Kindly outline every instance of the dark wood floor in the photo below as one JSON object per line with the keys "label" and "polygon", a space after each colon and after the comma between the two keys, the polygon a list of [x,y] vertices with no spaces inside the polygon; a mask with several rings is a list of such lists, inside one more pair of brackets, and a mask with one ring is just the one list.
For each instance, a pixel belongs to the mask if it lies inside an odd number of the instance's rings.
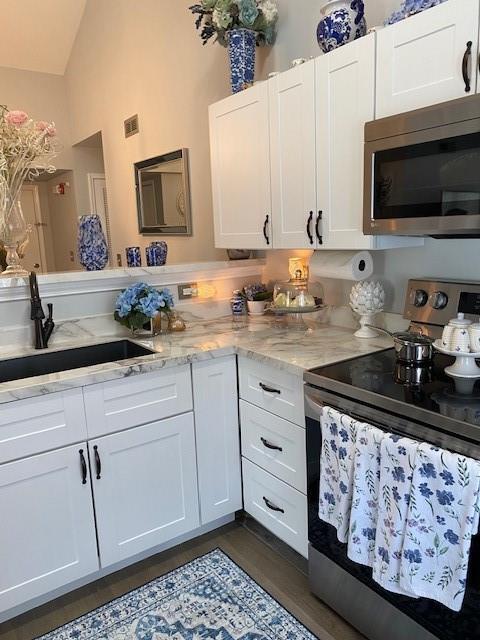
{"label": "dark wood floor", "polygon": [[133,566],[101,579],[0,626],[0,640],[31,640],[78,617],[127,592],[217,547],[222,549],[264,588],[316,635],[322,640],[361,640],[361,636],[333,612],[310,594],[307,579],[301,568],[292,558],[279,553],[240,523],[233,523],[216,531],[157,555]]}

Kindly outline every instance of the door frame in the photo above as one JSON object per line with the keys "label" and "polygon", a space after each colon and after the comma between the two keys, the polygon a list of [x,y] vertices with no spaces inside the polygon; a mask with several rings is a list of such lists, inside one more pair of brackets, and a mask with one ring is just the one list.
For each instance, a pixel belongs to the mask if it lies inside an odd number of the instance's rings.
{"label": "door frame", "polygon": [[[35,215],[35,220],[33,232],[37,234],[39,246],[40,260],[40,272],[45,274],[47,265],[45,242],[43,231],[43,229],[47,227],[47,223],[43,219],[39,193],[38,185],[30,183],[22,185],[22,192],[26,191],[30,191],[33,195]],[[42,232],[39,231],[41,227]]]}

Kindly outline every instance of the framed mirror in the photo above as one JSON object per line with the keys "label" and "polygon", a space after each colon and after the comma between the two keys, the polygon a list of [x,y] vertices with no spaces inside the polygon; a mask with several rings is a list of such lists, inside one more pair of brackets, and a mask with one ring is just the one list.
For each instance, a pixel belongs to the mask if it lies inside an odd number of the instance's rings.
{"label": "framed mirror", "polygon": [[188,162],[188,149],[182,149],[139,162],[134,165],[138,215],[139,233],[143,235],[192,235]]}

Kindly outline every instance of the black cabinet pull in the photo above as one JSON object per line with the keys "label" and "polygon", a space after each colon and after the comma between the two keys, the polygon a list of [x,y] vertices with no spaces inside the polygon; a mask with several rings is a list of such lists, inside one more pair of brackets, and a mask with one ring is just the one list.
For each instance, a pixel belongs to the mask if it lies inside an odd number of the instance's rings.
{"label": "black cabinet pull", "polygon": [[313,211],[310,211],[309,217],[308,217],[306,229],[310,244],[313,245],[314,243],[314,239],[311,230],[311,224],[313,220]]}
{"label": "black cabinet pull", "polygon": [[319,210],[317,216],[315,229],[318,242],[319,245],[323,245],[323,237],[320,232],[320,223],[323,219],[323,211]]}
{"label": "black cabinet pull", "polygon": [[92,448],[94,449],[94,453],[96,472],[96,479],[99,480],[101,479],[101,461],[100,456],[98,450],[98,446],[96,445]]}
{"label": "black cabinet pull", "polygon": [[265,448],[272,450],[275,450],[281,452],[283,451],[283,448],[272,444],[268,442],[265,438],[261,437],[261,441]]}
{"label": "black cabinet pull", "polygon": [[468,64],[470,60],[472,51],[472,41],[468,41],[466,47],[462,62],[462,72],[463,78],[465,85],[465,92],[469,93],[471,90],[471,86],[469,74],[468,69]]}
{"label": "black cabinet pull", "polygon": [[87,465],[86,460],[84,454],[84,450],[80,448],[79,453],[80,458],[81,470],[82,483],[84,486],[87,482]]}
{"label": "black cabinet pull", "polygon": [[263,499],[266,505],[270,510],[284,514],[285,512],[283,508],[278,507],[272,503],[265,497],[263,495]]}
{"label": "black cabinet pull", "polygon": [[270,245],[270,241],[269,236],[267,232],[267,230],[269,222],[269,216],[267,213],[265,220],[263,228],[263,234],[267,245]]}
{"label": "black cabinet pull", "polygon": [[260,381],[259,385],[262,390],[268,393],[274,394],[281,395],[281,391],[277,389],[272,388],[268,386],[261,382]]}

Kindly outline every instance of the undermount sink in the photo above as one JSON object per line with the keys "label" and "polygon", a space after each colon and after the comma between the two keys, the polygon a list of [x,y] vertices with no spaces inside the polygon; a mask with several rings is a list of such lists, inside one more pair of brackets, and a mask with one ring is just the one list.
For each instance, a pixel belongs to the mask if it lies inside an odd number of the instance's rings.
{"label": "undermount sink", "polygon": [[0,383],[5,382],[76,369],[148,355],[153,355],[153,351],[127,340],[119,341],[53,352],[46,352],[41,354],[5,360],[0,362]]}

